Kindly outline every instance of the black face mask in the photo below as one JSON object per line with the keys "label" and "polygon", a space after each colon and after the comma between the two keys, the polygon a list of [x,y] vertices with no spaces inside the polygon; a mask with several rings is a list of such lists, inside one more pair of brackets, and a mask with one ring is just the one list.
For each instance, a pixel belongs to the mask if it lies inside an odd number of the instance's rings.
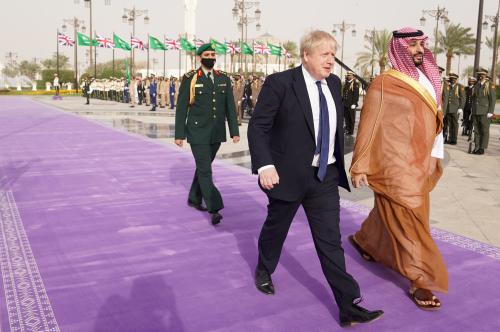
{"label": "black face mask", "polygon": [[202,58],[201,60],[201,64],[206,68],[211,70],[214,67],[216,60],[215,58]]}

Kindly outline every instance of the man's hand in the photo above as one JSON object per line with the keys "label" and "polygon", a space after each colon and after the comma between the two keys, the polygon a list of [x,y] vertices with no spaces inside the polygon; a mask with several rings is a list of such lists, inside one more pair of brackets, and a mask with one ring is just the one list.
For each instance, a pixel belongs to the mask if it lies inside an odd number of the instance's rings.
{"label": "man's hand", "polygon": [[177,146],[182,147],[183,145],[183,139],[175,139],[175,141],[174,141]]}
{"label": "man's hand", "polygon": [[279,184],[279,177],[275,167],[271,167],[262,171],[259,175],[259,179],[261,186],[265,189],[269,190],[274,188],[274,185]]}
{"label": "man's hand", "polygon": [[234,136],[232,137],[233,143],[238,143],[240,140],[240,136]]}
{"label": "man's hand", "polygon": [[351,178],[352,186],[353,184],[354,188],[359,188],[363,185],[369,186],[368,180],[366,174],[354,174]]}

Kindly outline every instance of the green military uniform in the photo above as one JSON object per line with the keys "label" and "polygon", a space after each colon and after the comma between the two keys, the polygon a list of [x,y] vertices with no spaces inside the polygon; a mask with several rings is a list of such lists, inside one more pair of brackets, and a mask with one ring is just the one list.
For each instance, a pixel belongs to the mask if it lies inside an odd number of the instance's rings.
{"label": "green military uniform", "polygon": [[[230,78],[225,73],[215,70],[205,73],[200,66],[199,70],[194,70],[184,75],[181,84],[176,108],[175,129],[175,139],[186,139],[190,143],[196,166],[196,170],[189,194],[188,202],[201,205],[203,199],[209,212],[214,213],[223,208],[222,197],[213,182],[211,164],[222,142],[226,142],[226,117],[228,122],[231,137],[239,136],[234,100]],[[207,77],[209,73],[211,78]]]}
{"label": "green military uniform", "polygon": [[[448,136],[447,134],[448,143],[453,144],[457,144],[458,126],[458,110],[461,109],[463,110],[465,103],[465,95],[464,88],[460,83],[455,82],[444,87],[442,97],[442,102],[444,114],[446,121],[448,125]],[[450,77],[458,78],[458,75],[450,74]]]}
{"label": "green military uniform", "polygon": [[487,116],[488,113],[494,114],[496,99],[496,92],[494,86],[487,80],[482,82],[480,81],[474,86],[473,95],[473,106],[472,113],[475,141],[475,150],[481,149],[484,154],[484,149],[488,148],[490,121]]}

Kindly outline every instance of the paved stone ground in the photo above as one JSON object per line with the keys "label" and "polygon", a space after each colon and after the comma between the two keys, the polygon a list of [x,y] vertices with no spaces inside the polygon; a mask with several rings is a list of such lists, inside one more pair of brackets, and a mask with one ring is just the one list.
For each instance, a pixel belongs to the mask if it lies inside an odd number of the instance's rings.
{"label": "paved stone ground", "polygon": [[[484,156],[471,155],[467,153],[468,146],[467,137],[459,136],[457,146],[446,145],[443,163],[445,167],[443,177],[431,195],[431,226],[472,238],[482,242],[500,247],[500,125],[492,125],[490,129],[490,145]],[[57,102],[46,96],[34,97],[36,101],[55,106],[63,111],[72,113],[121,129],[149,137],[166,144],[173,144],[174,110],[160,109],[155,113],[149,111],[149,107],[141,106],[131,108],[124,104],[98,100],[91,100],[91,105],[84,105],[84,99],[79,97],[67,97]],[[242,140],[239,144],[227,143],[222,145],[218,157],[249,169],[250,163],[246,134],[247,127],[245,122],[240,128]],[[365,188],[349,193],[341,189],[341,197],[371,207],[373,206],[373,195],[371,190]],[[346,137],[346,152],[352,151],[355,137]],[[346,165],[350,165],[352,153],[346,153]],[[189,145],[185,144],[184,149],[189,151]]]}

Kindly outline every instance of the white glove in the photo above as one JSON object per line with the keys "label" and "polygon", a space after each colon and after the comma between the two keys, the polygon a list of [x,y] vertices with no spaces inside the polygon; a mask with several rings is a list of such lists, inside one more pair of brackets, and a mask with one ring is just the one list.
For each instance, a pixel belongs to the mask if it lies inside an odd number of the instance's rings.
{"label": "white glove", "polygon": [[355,109],[356,107],[357,106],[353,104],[352,106],[351,104],[351,109]]}
{"label": "white glove", "polygon": [[487,118],[489,118],[493,117],[493,114],[491,113],[487,113]]}
{"label": "white glove", "polygon": [[462,109],[458,109],[457,111],[458,115],[462,115],[463,114],[463,110]]}

